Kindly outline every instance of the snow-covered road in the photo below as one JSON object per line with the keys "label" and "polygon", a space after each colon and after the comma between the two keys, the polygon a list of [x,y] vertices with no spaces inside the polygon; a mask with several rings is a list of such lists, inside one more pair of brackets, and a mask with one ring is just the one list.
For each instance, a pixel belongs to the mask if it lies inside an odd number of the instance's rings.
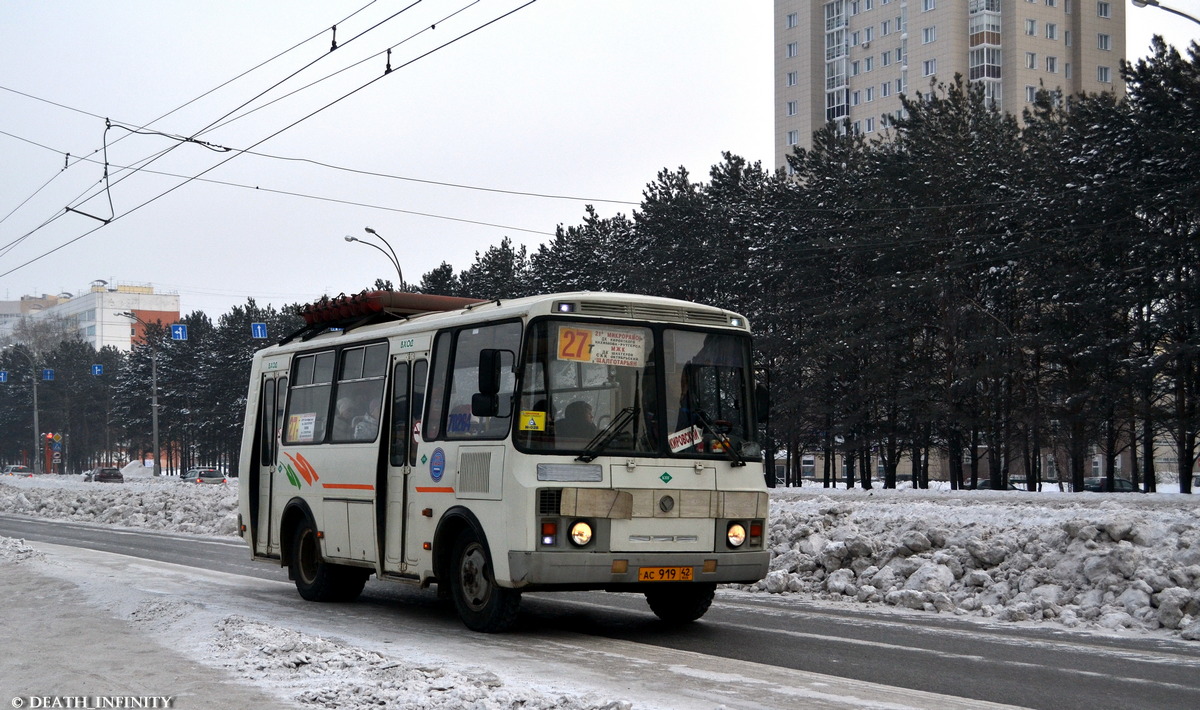
{"label": "snow-covered road", "polygon": [[999,708],[1003,706],[628,642],[565,632],[525,633],[508,637],[478,635],[456,627],[447,634],[445,618],[399,617],[385,609],[346,605],[316,605],[299,602],[288,584],[69,547],[7,540],[0,547],[0,591],[12,601],[1,613],[6,631],[19,640],[20,652],[0,659],[0,680],[12,697],[141,695],[174,697],[176,707],[293,707],[362,710],[378,707],[487,710],[511,708],[580,710],[584,708],[806,708],[836,710],[858,708]]}
{"label": "snow-covered road", "polygon": [[[555,633],[510,638],[446,632],[445,623],[414,627],[352,605],[307,605],[280,591],[284,584],[76,549],[0,539],[0,593],[9,601],[0,614],[22,643],[22,652],[0,661],[0,679],[11,695],[139,693],[190,695],[234,707],[602,708],[607,707],[981,707],[985,704],[614,640]],[[1131,634],[1190,640],[1200,639],[1200,507],[1193,496],[1169,494],[1142,496],[923,491],[825,491],[808,487],[772,493],[772,573],[760,584],[720,592],[724,598],[770,594],[773,599],[859,606],[898,613],[954,614],[983,621],[1066,626],[1082,633]],[[172,480],[134,479],[123,485],[91,484],[64,477],[0,478],[0,512],[234,538],[236,487],[184,485]]]}

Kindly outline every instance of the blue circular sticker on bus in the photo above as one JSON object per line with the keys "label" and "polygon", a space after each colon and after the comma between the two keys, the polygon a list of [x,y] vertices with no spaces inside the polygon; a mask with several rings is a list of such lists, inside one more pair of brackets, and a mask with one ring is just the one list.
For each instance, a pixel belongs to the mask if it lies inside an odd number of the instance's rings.
{"label": "blue circular sticker on bus", "polygon": [[430,473],[431,477],[434,482],[440,482],[443,477],[445,469],[445,453],[440,447],[435,449],[431,456],[430,465]]}

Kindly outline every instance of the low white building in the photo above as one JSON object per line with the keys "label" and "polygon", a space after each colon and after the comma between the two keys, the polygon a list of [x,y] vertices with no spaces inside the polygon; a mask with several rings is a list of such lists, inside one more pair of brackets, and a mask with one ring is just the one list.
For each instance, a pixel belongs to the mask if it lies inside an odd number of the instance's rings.
{"label": "low white building", "polygon": [[114,284],[99,280],[77,295],[66,293],[56,295],[26,296],[17,301],[0,302],[0,343],[17,339],[15,333],[21,322],[27,319],[60,319],[65,327],[75,330],[82,340],[89,343],[98,350],[105,346],[111,346],[123,351],[129,351],[133,342],[140,340],[144,327],[137,321],[118,314],[131,312],[143,323],[162,322],[165,326],[178,322],[180,315],[180,302],[178,293],[158,293],[152,285]]}

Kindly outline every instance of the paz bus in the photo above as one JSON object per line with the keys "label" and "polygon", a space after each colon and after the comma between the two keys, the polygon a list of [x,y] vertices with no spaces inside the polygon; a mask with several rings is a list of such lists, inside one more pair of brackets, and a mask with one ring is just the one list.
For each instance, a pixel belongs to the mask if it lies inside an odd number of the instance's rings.
{"label": "paz bus", "polygon": [[316,602],[357,599],[370,575],[426,587],[433,583],[471,630],[496,633],[514,624],[522,591],[601,590],[644,594],[653,613],[670,624],[694,621],[708,610],[717,583],[753,583],[768,572],[767,497],[756,427],[766,416],[766,392],[753,381],[750,329],[745,318],[728,310],[671,299],[585,291],[490,302],[383,290],[319,301],[302,308],[306,327],[255,354],[248,392],[239,474],[239,528],[255,559],[285,565],[302,598]]}

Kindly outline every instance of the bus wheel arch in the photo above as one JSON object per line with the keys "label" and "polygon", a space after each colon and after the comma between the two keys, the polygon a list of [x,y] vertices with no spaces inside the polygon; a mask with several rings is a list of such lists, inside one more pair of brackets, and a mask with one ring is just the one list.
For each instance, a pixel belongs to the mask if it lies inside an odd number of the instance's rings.
{"label": "bus wheel arch", "polygon": [[476,632],[495,633],[507,630],[516,620],[521,594],[519,590],[499,586],[494,579],[493,557],[481,525],[470,511],[459,508],[447,512],[443,517],[435,534],[435,573],[439,581],[439,596],[450,596],[459,616],[467,627]]}
{"label": "bus wheel arch", "polygon": [[474,514],[466,508],[456,506],[446,511],[438,523],[433,540],[433,558],[434,576],[438,582],[439,596],[446,597],[449,589],[453,559],[453,550],[455,543],[464,530],[471,530],[482,539],[486,539],[482,526]]}
{"label": "bus wheel arch", "polygon": [[321,552],[317,526],[307,504],[301,500],[288,505],[281,524],[281,560],[288,566],[289,578],[293,580],[301,597],[308,601],[325,602],[346,602],[355,600],[361,593],[370,574],[367,570],[332,563],[325,560]]}
{"label": "bus wheel arch", "polygon": [[289,580],[293,573],[290,567],[290,561],[292,557],[292,546],[297,526],[303,523],[311,523],[315,519],[306,501],[295,497],[286,504],[281,516],[279,533],[280,555],[281,566],[289,566]]}

